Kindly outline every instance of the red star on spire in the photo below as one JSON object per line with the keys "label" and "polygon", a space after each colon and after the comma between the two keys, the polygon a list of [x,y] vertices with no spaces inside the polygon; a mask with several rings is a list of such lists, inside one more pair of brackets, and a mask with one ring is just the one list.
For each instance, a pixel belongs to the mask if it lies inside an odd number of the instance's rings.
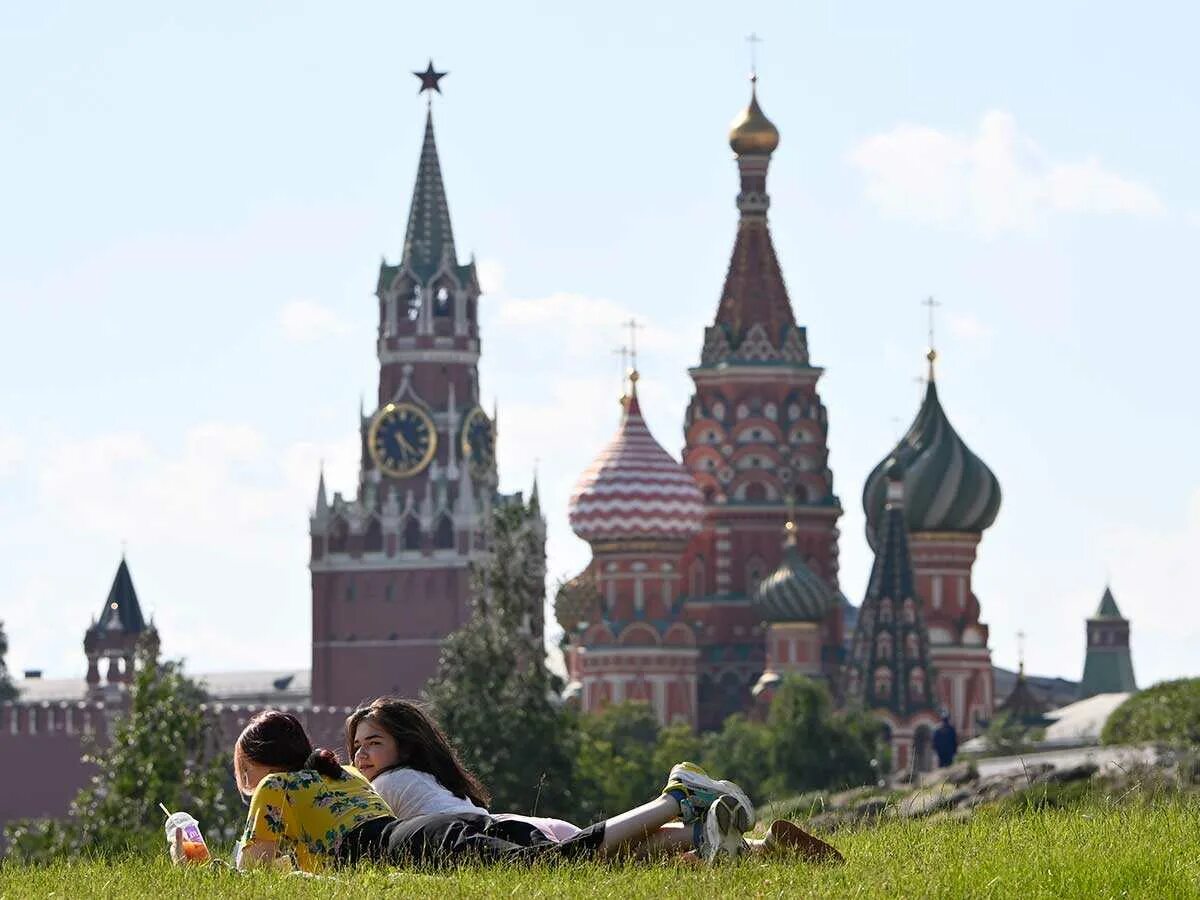
{"label": "red star on spire", "polygon": [[430,58],[426,70],[422,72],[413,72],[414,75],[419,78],[421,82],[421,86],[418,92],[419,94],[428,91],[433,91],[441,93],[439,84],[439,80],[447,75],[447,72],[436,72]]}

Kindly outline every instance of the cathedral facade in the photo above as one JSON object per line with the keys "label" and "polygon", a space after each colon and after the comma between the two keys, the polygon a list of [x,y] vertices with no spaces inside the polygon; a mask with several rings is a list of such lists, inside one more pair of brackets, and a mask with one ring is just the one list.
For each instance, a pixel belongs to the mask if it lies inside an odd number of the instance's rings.
{"label": "cathedral facade", "polygon": [[588,711],[628,697],[649,700],[662,722],[685,721],[700,729],[718,728],[727,715],[769,702],[779,678],[792,671],[823,679],[839,701],[861,703],[885,716],[907,760],[915,731],[944,709],[964,734],[973,734],[994,707],[988,632],[970,579],[977,545],[1000,509],[999,481],[954,431],[938,399],[931,352],[926,397],[911,428],[869,477],[862,497],[878,571],[863,605],[864,622],[838,588],[838,521],[842,512],[829,461],[829,416],[818,389],[822,369],[811,361],[807,330],[796,321],[768,224],[767,174],[780,134],[763,112],[753,82],[750,102],[728,135],[739,173],[738,218],[733,250],[712,325],[705,330],[697,365],[688,371],[696,388],[685,412],[682,458],[677,463],[647,431],[639,411],[635,371],[617,434],[577,484],[569,509],[572,528],[593,547],[592,563],[559,594],[569,602],[567,657],[572,696]]}

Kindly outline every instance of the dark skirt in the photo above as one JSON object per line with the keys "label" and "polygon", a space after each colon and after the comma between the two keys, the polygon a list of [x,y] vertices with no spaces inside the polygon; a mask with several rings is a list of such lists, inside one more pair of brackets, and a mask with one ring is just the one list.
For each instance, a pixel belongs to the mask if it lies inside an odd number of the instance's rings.
{"label": "dark skirt", "polygon": [[342,839],[337,855],[339,863],[351,865],[363,860],[400,866],[439,866],[466,863],[499,863],[528,864],[582,858],[596,854],[604,838],[604,822],[590,826],[568,841],[554,842],[529,822],[509,820],[498,821],[486,815],[470,814],[435,814],[400,820],[393,818],[379,818],[360,824]]}

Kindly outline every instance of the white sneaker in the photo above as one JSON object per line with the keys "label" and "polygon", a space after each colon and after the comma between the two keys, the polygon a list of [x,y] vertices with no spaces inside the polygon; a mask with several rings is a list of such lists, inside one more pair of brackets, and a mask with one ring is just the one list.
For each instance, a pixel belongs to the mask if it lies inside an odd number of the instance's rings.
{"label": "white sneaker", "polygon": [[663,793],[674,797],[680,801],[682,819],[686,825],[698,821],[719,796],[729,795],[736,799],[743,809],[749,824],[746,829],[753,827],[756,818],[754,807],[746,793],[732,781],[712,779],[702,768],[693,763],[683,762],[674,766],[669,773],[668,783]]}
{"label": "white sneaker", "polygon": [[740,799],[730,794],[723,794],[709,808],[704,820],[703,838],[699,849],[699,855],[711,864],[722,858],[737,858],[748,851],[748,846],[743,834],[752,827],[753,823]]}

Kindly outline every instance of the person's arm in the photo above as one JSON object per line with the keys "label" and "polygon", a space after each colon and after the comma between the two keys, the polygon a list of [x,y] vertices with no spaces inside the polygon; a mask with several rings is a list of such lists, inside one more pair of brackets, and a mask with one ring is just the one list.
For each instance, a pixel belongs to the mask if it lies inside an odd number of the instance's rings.
{"label": "person's arm", "polygon": [[279,838],[286,832],[284,817],[288,804],[282,788],[273,782],[272,776],[268,776],[257,787],[252,797],[236,861],[239,871],[271,864],[275,859],[278,849]]}

